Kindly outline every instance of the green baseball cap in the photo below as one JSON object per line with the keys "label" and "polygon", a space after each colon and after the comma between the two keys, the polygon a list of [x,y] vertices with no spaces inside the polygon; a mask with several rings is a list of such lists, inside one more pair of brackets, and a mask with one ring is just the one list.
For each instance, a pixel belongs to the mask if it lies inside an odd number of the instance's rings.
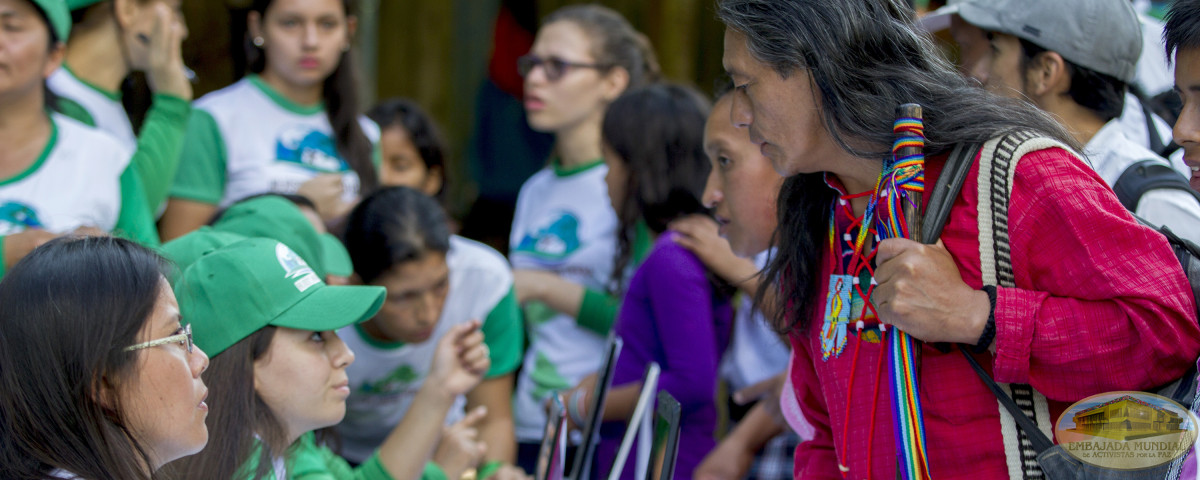
{"label": "green baseball cap", "polygon": [[334,247],[328,244],[296,205],[283,197],[268,195],[244,200],[229,207],[213,225],[216,230],[234,233],[251,238],[258,237],[275,239],[285,244],[292,249],[311,266],[323,280],[330,271],[325,252]]}
{"label": "green baseball cap", "polygon": [[95,4],[99,3],[104,0],[66,0],[66,3],[70,11],[75,11]]}
{"label": "green baseball cap", "polygon": [[252,238],[237,242],[202,256],[186,270],[174,287],[182,315],[191,325],[196,343],[212,358],[267,325],[314,331],[331,331],[372,318],[382,305],[387,291],[383,287],[365,286],[328,286],[295,252],[279,241],[265,238]]}
{"label": "green baseball cap", "polygon": [[165,243],[160,248],[161,253],[175,264],[176,276],[202,256],[216,250],[248,238],[238,234],[216,230],[208,226],[204,226],[183,236]]}
{"label": "green baseball cap", "polygon": [[49,20],[50,26],[60,42],[67,42],[72,25],[72,20],[69,7],[67,2],[63,0],[30,0],[46,17]]}
{"label": "green baseball cap", "polygon": [[320,239],[324,251],[323,254],[327,272],[330,274],[341,277],[350,277],[353,273],[353,266],[351,257],[342,242],[335,236],[328,233],[320,235]]}

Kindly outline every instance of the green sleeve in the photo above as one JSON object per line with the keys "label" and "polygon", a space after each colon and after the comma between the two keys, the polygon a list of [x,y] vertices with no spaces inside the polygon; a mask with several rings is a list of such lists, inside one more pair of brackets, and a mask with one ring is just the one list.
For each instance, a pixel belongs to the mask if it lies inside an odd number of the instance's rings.
{"label": "green sleeve", "polygon": [[491,367],[484,378],[496,378],[511,373],[520,365],[524,343],[524,332],[522,319],[514,288],[510,288],[508,292],[492,309],[484,320],[481,329],[484,336],[484,341],[490,351],[491,359]]}
{"label": "green sleeve", "polygon": [[326,447],[316,444],[314,434],[310,432],[303,435],[289,451],[287,455],[287,480],[394,480],[391,474],[385,469],[377,451],[365,462],[357,467],[351,467],[348,462]]}
{"label": "green sleeve", "polygon": [[426,463],[424,470],[421,476],[421,480],[448,480],[446,475],[442,468],[434,462],[431,461]]}
{"label": "green sleeve", "polygon": [[95,121],[91,114],[83,107],[78,103],[68,98],[59,96],[55,98],[56,106],[55,110],[68,117],[92,127],[96,126]]}
{"label": "green sleeve", "polygon": [[133,240],[145,246],[156,248],[161,244],[154,220],[155,212],[150,207],[145,197],[144,183],[131,163],[122,174],[120,178],[120,211],[113,233],[118,236]]}
{"label": "green sleeve", "polygon": [[142,179],[146,198],[152,212],[157,212],[167,196],[179,165],[185,130],[188,125],[191,108],[190,103],[180,98],[164,94],[154,94],[152,105],[141,128],[132,162]]}
{"label": "green sleeve", "polygon": [[226,179],[226,152],[223,139],[215,120],[209,113],[199,109],[193,109],[189,118],[174,182],[170,189],[169,196],[214,205],[219,204],[224,194]]}
{"label": "green sleeve", "polygon": [[[613,326],[621,304],[621,298],[596,289],[586,288],[584,294],[576,320],[579,325],[601,335],[607,335]],[[635,267],[641,263],[649,253],[653,246],[654,241],[645,223],[640,221],[636,224],[634,242],[632,246],[632,260]]]}
{"label": "green sleeve", "polygon": [[3,253],[4,251],[4,242],[7,236],[0,236],[0,279],[2,279],[7,269],[7,266],[5,262]]}
{"label": "green sleeve", "polygon": [[589,288],[585,289],[579,312],[576,314],[577,323],[581,326],[601,335],[607,335],[614,323],[620,304],[620,299],[607,293]]}

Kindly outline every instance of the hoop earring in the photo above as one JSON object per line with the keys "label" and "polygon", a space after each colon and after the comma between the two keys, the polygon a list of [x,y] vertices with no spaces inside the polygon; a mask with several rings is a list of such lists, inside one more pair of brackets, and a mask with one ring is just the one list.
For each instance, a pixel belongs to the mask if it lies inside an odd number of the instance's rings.
{"label": "hoop earring", "polygon": [[259,36],[252,38],[252,43],[257,47],[261,47],[265,44],[265,40],[260,36]]}

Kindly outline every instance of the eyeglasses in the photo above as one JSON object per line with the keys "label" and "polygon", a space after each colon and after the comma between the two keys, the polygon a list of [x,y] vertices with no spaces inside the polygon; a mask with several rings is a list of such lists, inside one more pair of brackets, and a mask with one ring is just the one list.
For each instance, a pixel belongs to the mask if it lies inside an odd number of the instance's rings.
{"label": "eyeglasses", "polygon": [[182,333],[173,335],[159,339],[133,345],[125,348],[125,351],[134,351],[171,343],[180,343],[186,346],[186,350],[190,355],[193,351],[193,341],[191,325],[189,324],[182,327]]}
{"label": "eyeglasses", "polygon": [[562,78],[567,72],[569,68],[588,68],[601,70],[609,68],[609,65],[572,62],[555,57],[543,58],[532,54],[528,54],[518,58],[517,63],[519,74],[523,77],[528,76],[532,71],[534,67],[541,66],[547,80],[551,82],[555,82]]}

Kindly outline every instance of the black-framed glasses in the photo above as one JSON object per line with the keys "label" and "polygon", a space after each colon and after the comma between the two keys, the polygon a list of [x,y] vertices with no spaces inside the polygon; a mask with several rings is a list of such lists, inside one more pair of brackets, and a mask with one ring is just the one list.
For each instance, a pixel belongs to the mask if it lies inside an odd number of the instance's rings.
{"label": "black-framed glasses", "polygon": [[190,355],[193,351],[193,341],[191,325],[189,324],[181,328],[182,333],[173,335],[159,339],[133,345],[125,348],[125,351],[134,351],[171,343],[179,343],[186,346],[186,350]]}
{"label": "black-framed glasses", "polygon": [[609,68],[609,65],[602,64],[573,62],[554,57],[548,57],[544,58],[533,54],[528,54],[518,58],[517,63],[519,74],[524,77],[528,76],[535,67],[542,66],[545,77],[548,81],[553,82],[557,81],[563,77],[570,68],[587,68],[601,70]]}

